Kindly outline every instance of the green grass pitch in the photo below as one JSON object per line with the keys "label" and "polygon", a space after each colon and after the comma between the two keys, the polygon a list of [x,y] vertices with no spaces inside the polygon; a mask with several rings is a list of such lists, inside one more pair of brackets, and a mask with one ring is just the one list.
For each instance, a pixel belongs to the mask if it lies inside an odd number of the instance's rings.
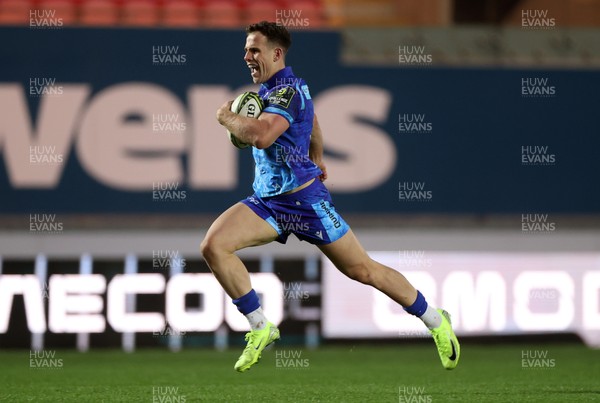
{"label": "green grass pitch", "polygon": [[[573,402],[600,401],[600,352],[575,344],[502,344],[486,345],[463,343],[461,362],[455,371],[446,371],[441,367],[433,344],[403,342],[396,345],[361,344],[354,346],[323,347],[315,350],[290,346],[273,346],[263,353],[262,360],[249,371],[242,374],[233,371],[233,365],[241,350],[233,349],[223,352],[206,349],[188,349],[178,353],[158,350],[142,350],[129,354],[112,350],[97,350],[87,353],[63,350],[56,350],[54,360],[61,360],[62,368],[31,367],[29,351],[0,351],[2,373],[0,384],[0,401],[21,402],[33,401],[56,402],[310,402]],[[523,367],[523,351],[546,356],[533,368]]]}

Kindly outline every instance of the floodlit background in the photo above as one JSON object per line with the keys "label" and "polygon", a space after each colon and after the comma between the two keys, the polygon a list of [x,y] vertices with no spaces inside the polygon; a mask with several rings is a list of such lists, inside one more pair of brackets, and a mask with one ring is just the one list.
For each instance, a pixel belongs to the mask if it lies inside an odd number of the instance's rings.
{"label": "floodlit background", "polygon": [[[541,347],[551,340],[600,348],[600,128],[598,117],[600,82],[600,1],[596,0],[370,0],[222,0],[0,0],[0,310],[0,349],[4,352],[33,354],[34,366],[90,360],[73,352],[123,351],[212,351],[239,354],[247,324],[218,285],[200,256],[199,245],[210,223],[229,206],[251,193],[253,167],[250,151],[234,149],[213,116],[217,108],[243,91],[255,90],[243,61],[244,25],[262,20],[276,21],[291,30],[293,43],[286,61],[308,83],[325,138],[325,159],[329,173],[328,185],[337,207],[374,258],[404,273],[431,302],[452,312],[455,330],[464,344],[528,341],[512,364],[516,368],[560,369],[560,347]],[[423,325],[376,291],[344,278],[315,247],[291,238],[286,246],[275,244],[240,251],[270,320],[279,324],[283,336],[274,368],[292,358],[309,369],[307,353],[349,344],[425,345]],[[433,389],[416,393],[420,383],[399,383],[395,398],[416,394],[442,401]],[[193,393],[161,389],[158,381],[147,396],[192,397]],[[301,224],[301,218],[289,217],[289,225]],[[346,365],[342,354],[336,364]]]}

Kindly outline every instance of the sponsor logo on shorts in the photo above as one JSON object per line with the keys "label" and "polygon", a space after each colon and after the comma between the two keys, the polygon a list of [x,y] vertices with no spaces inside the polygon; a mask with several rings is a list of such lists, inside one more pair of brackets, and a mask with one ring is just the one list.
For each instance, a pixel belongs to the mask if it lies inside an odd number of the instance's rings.
{"label": "sponsor logo on shorts", "polygon": [[339,228],[341,227],[341,223],[339,219],[337,217],[331,210],[328,205],[329,204],[324,201],[320,201],[320,206],[333,223],[334,227],[335,228]]}

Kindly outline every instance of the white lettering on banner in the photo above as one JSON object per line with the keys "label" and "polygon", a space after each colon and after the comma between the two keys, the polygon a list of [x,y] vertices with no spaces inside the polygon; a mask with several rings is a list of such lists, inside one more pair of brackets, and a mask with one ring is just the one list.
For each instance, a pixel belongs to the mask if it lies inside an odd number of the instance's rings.
{"label": "white lettering on banner", "polygon": [[[453,326],[459,335],[515,334],[552,331],[578,333],[588,345],[600,347],[600,254],[592,252],[533,252],[529,253],[503,252],[426,252],[433,263],[431,267],[424,267],[417,270],[404,270],[397,251],[368,252],[372,258],[403,273],[408,280],[424,294],[430,305],[447,309],[452,316]],[[414,330],[422,330],[421,323],[379,292],[346,279],[329,260],[323,258],[323,271],[322,328],[324,337],[335,338],[374,337],[409,337],[416,334]]]}
{"label": "white lettering on banner", "polygon": [[588,272],[584,274],[582,282],[583,284],[582,302],[583,308],[583,326],[592,330],[600,331],[600,271],[596,271],[594,272]]}
{"label": "white lettering on banner", "polygon": [[48,329],[54,333],[76,333],[80,332],[91,333],[99,333],[104,331],[106,323],[102,314],[103,306],[103,300],[101,296],[106,290],[106,280],[104,276],[97,274],[84,276],[78,275],[52,275],[49,282],[49,298],[52,302],[49,306],[48,317]]}
{"label": "white lettering on banner", "polygon": [[165,288],[165,277],[159,274],[127,274],[123,275],[116,275],[111,282],[107,292],[107,317],[108,321],[114,330],[118,332],[153,332],[162,330],[165,326],[165,321],[163,315],[159,313],[138,313],[126,311],[126,298],[128,294],[161,294]]}
{"label": "white lettering on banner", "polygon": [[82,165],[89,174],[104,185],[123,190],[151,190],[153,182],[182,182],[184,169],[181,158],[185,151],[186,139],[183,135],[152,135],[152,115],[156,113],[186,115],[180,100],[169,91],[159,86],[150,84],[133,84],[129,83],[112,86],[100,92],[93,98],[83,116],[77,146],[78,155]]}
{"label": "white lettering on banner", "polygon": [[497,272],[485,271],[475,274],[464,271],[456,271],[448,274],[443,284],[443,301],[441,305],[452,314],[452,324],[466,331],[483,331],[488,330],[499,331],[505,328],[506,322],[506,285],[501,275]]}
{"label": "white lettering on banner", "polygon": [[[430,304],[448,309],[452,315],[455,328],[459,334],[498,334],[549,331],[576,331],[591,345],[600,346],[600,255],[596,253],[535,253],[531,254],[444,252],[427,252],[427,256],[434,262],[434,267],[404,271],[406,278],[422,291]],[[47,290],[35,275],[0,275],[0,333],[7,333],[15,296],[23,295],[27,328],[34,333],[43,333],[47,328],[54,333],[97,333],[105,330],[107,320],[114,330],[121,332],[146,332],[161,331],[167,323],[172,331],[215,331],[225,321],[233,331],[247,328],[245,320],[218,285],[213,275],[208,273],[182,273],[167,279],[161,274],[139,274],[117,275],[107,284],[104,275],[50,275]],[[422,330],[421,323],[376,290],[346,278],[325,258],[323,264],[323,336],[328,337],[395,337],[420,333],[410,332]],[[277,324],[283,320],[283,285],[274,273],[252,273],[251,278],[269,318]],[[165,300],[165,312],[126,311],[126,298],[137,294],[156,294],[155,298]],[[374,259],[397,269],[400,265],[397,252],[371,252]],[[199,295],[200,306],[186,306],[186,295]],[[48,324],[45,317],[46,302],[48,306]],[[106,319],[102,316],[106,299]]]}
{"label": "white lettering on banner", "polygon": [[[238,185],[238,164],[239,152],[232,147],[214,116],[217,107],[245,90],[256,90],[256,86],[245,86],[232,91],[225,86],[192,86],[188,91],[189,116],[180,98],[166,88],[152,83],[132,82],[116,84],[103,89],[89,99],[90,86],[86,84],[65,85],[62,96],[41,96],[37,119],[31,118],[22,84],[0,84],[0,150],[3,154],[12,187],[54,189],[60,181],[65,164],[44,165],[29,163],[29,146],[49,146],[66,161],[74,142],[79,163],[91,177],[108,187],[124,190],[152,190],[152,182],[180,182],[196,190],[233,189]],[[390,92],[379,87],[350,85],[329,88],[314,99],[316,112],[324,132],[325,148],[343,155],[342,159],[324,157],[330,172],[332,190],[336,192],[356,192],[374,188],[389,178],[396,165],[396,149],[390,135],[373,125],[357,122],[355,118],[364,118],[381,125],[387,121],[392,97]],[[153,131],[152,117],[156,114],[178,116],[186,129],[180,132],[167,134]],[[369,144],[368,149],[356,149],[357,142]],[[183,165],[183,156],[187,154],[188,168]],[[31,121],[37,121],[33,130]]]}
{"label": "white lettering on banner", "polygon": [[[572,278],[567,272],[559,271],[525,271],[516,278],[513,286],[515,299],[513,307],[515,323],[523,330],[549,331],[551,330],[555,331],[566,330],[571,324],[574,318],[575,311],[574,302],[574,286]],[[548,313],[532,312],[529,305],[531,292],[536,289],[557,289],[560,296],[558,299],[558,309],[552,313]]]}
{"label": "white lettering on banner", "polygon": [[[101,275],[52,275],[49,279],[50,294],[48,300],[49,330],[55,333],[99,333],[105,330],[106,321],[102,315],[103,305],[102,293],[106,290],[107,321],[116,332],[158,332],[163,330],[167,322],[171,330],[180,332],[193,331],[215,331],[225,320],[232,330],[247,330],[247,322],[227,297],[212,274],[204,273],[200,274],[186,273],[172,276],[167,283],[163,274],[134,274],[116,275],[107,286],[105,277]],[[44,333],[46,329],[42,286],[35,275],[0,275],[0,333],[7,333],[14,295],[23,295],[28,329],[33,333]],[[265,313],[273,323],[278,324],[283,320],[283,285],[274,273],[251,273],[251,279],[255,290],[262,295],[261,301]],[[126,312],[126,297],[141,294],[164,294],[165,302],[165,314],[158,312]],[[202,307],[186,308],[185,298],[189,293],[202,295]]]}
{"label": "white lettering on banner", "polygon": [[13,301],[15,295],[23,295],[27,325],[30,332],[35,333],[44,333],[46,329],[42,286],[35,275],[2,275],[0,278],[0,333],[7,333],[9,321]]}
{"label": "white lettering on banner", "polygon": [[238,183],[238,151],[225,136],[225,130],[215,118],[216,108],[234,97],[237,92],[230,92],[227,86],[193,86],[188,92],[188,96],[190,111],[190,117],[193,123],[187,131],[191,130],[189,138],[189,186],[193,189],[220,189],[227,190],[234,189]]}
{"label": "white lettering on banner", "polygon": [[[396,166],[396,147],[388,134],[373,125],[357,122],[356,118],[367,119],[382,125],[388,118],[388,113],[392,98],[390,92],[380,88],[368,86],[353,86],[349,85],[330,89],[322,92],[314,100],[315,110],[323,132],[325,149],[344,155],[343,159],[327,158],[326,161],[331,189],[336,192],[358,192],[368,190],[376,187],[389,178]],[[364,144],[369,146],[359,148],[356,144]]]}
{"label": "white lettering on banner", "polygon": [[[63,85],[64,91],[60,96],[42,96],[36,123],[36,128],[32,129],[29,111],[22,86],[15,84],[2,84],[0,88],[0,151],[2,151],[10,183],[15,188],[53,188],[58,185],[76,132],[76,125],[84,103],[90,92],[89,85]],[[45,146],[51,148],[56,156],[61,156],[62,164],[32,164],[30,158],[30,149],[34,147],[41,148]]]}
{"label": "white lettering on banner", "polygon": [[[224,293],[217,280],[212,275],[202,274],[190,274],[177,275],[171,278],[167,286],[166,301],[166,314],[170,326],[178,331],[204,331],[207,329],[217,329],[223,321],[223,303]],[[185,295],[192,294],[203,294],[203,305],[201,308],[186,310],[185,303]]]}

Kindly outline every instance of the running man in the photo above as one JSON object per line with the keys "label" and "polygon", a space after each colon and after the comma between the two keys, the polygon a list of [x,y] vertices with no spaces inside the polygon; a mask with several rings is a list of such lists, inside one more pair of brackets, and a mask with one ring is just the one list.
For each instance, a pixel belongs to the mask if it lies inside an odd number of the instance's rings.
{"label": "running man", "polygon": [[[214,221],[201,244],[201,252],[210,269],[239,310],[248,319],[251,330],[245,337],[247,345],[233,368],[244,373],[258,361],[264,348],[281,337],[278,328],[265,317],[257,294],[252,287],[248,271],[235,252],[244,248],[266,244],[275,241],[285,244],[290,233],[318,247],[342,273],[352,279],[376,288],[400,305],[409,313],[421,319],[433,336],[443,367],[451,370],[458,364],[460,353],[459,343],[452,329],[448,313],[428,305],[423,295],[412,286],[402,274],[371,259],[367,254],[348,225],[335,209],[330,194],[322,182],[328,177],[323,160],[323,140],[307,84],[293,73],[291,67],[285,65],[285,57],[291,45],[291,37],[286,28],[271,22],[263,21],[246,27],[245,60],[254,84],[260,84],[259,95],[265,102],[265,108],[258,119],[243,117],[230,111],[231,102],[227,102],[217,110],[216,117],[219,123],[245,143],[251,144],[255,163],[254,194],[229,208]],[[285,225],[281,220],[292,215],[302,217],[303,225]]]}

